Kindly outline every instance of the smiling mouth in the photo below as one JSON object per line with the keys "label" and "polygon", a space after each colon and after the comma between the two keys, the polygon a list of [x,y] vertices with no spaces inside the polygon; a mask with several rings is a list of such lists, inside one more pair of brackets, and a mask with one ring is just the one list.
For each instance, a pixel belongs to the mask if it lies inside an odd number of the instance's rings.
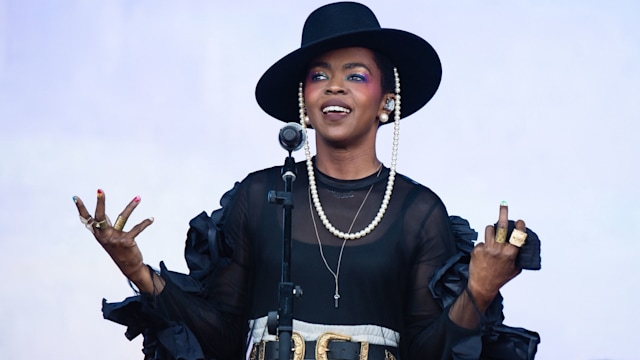
{"label": "smiling mouth", "polygon": [[341,113],[348,114],[352,111],[351,110],[340,106],[328,106],[324,108],[323,107],[322,111],[324,114],[335,113]]}

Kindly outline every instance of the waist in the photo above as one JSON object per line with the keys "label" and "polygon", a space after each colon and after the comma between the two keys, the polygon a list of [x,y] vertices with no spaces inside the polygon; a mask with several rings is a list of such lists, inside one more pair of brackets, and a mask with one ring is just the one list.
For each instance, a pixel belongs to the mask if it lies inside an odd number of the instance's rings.
{"label": "waist", "polygon": [[[305,341],[300,334],[294,332],[291,337],[291,359],[296,360],[395,360],[399,358],[397,347],[390,346],[371,344],[365,341],[358,342],[352,341],[350,336],[336,333],[328,332],[319,336],[316,341]],[[264,340],[254,344],[249,357],[250,360],[280,360],[280,345],[279,341],[266,341]]]}
{"label": "waist", "polygon": [[[312,341],[318,339],[323,333],[336,333],[350,336],[352,341],[357,342],[366,342],[370,344],[383,345],[394,347],[399,346],[399,333],[391,329],[375,325],[330,325],[310,323],[294,319],[293,322],[293,332],[300,334],[305,341]],[[276,341],[276,336],[268,334],[267,327],[267,316],[249,321],[250,332],[249,336],[251,343],[258,343],[264,340],[269,341]]]}

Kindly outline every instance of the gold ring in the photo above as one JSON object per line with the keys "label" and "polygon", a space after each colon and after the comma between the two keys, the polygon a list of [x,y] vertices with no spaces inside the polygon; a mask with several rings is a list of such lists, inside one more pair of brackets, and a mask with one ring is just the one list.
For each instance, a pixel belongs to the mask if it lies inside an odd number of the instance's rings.
{"label": "gold ring", "polygon": [[94,223],[94,227],[98,229],[106,229],[108,227],[108,223],[106,219],[98,222],[96,222]]}
{"label": "gold ring", "polygon": [[118,216],[118,217],[113,227],[116,230],[122,231],[126,223],[127,219],[122,216]]}
{"label": "gold ring", "polygon": [[496,243],[505,243],[506,241],[506,239],[507,229],[505,228],[498,227],[494,238]]}
{"label": "gold ring", "polygon": [[514,229],[510,237],[509,242],[511,244],[520,248],[524,245],[526,241],[527,233],[519,230],[518,229]]}

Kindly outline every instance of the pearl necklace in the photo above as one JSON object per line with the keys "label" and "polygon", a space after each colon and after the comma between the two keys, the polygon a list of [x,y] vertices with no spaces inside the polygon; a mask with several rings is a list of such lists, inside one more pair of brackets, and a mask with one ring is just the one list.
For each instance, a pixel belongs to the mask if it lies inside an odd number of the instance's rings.
{"label": "pearl necklace", "polygon": [[[381,221],[387,209],[393,189],[396,172],[397,155],[399,134],[400,106],[401,105],[399,76],[396,68],[394,68],[395,86],[394,130],[391,162],[389,175],[385,193],[380,208],[371,223],[363,229],[353,234],[350,228],[347,233],[340,231],[333,226],[328,219],[323,209],[319,199],[311,154],[310,152],[309,137],[305,135],[305,143],[304,148],[311,196],[314,206],[319,217],[326,229],[336,237],[346,240],[352,240],[359,239],[367,235],[373,231]],[[306,134],[307,128],[305,120],[306,116],[303,92],[303,84],[299,83],[298,97],[300,122]]]}

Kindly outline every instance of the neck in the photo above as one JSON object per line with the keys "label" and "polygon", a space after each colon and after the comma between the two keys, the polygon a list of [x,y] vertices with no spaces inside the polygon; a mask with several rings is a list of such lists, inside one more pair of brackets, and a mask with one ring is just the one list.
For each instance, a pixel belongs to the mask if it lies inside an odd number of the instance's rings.
{"label": "neck", "polygon": [[382,164],[377,158],[375,148],[371,149],[364,149],[360,151],[352,150],[341,150],[323,151],[322,146],[318,146],[316,158],[316,166],[318,170],[327,175],[334,178],[344,180],[354,180],[366,177],[376,172]]}

